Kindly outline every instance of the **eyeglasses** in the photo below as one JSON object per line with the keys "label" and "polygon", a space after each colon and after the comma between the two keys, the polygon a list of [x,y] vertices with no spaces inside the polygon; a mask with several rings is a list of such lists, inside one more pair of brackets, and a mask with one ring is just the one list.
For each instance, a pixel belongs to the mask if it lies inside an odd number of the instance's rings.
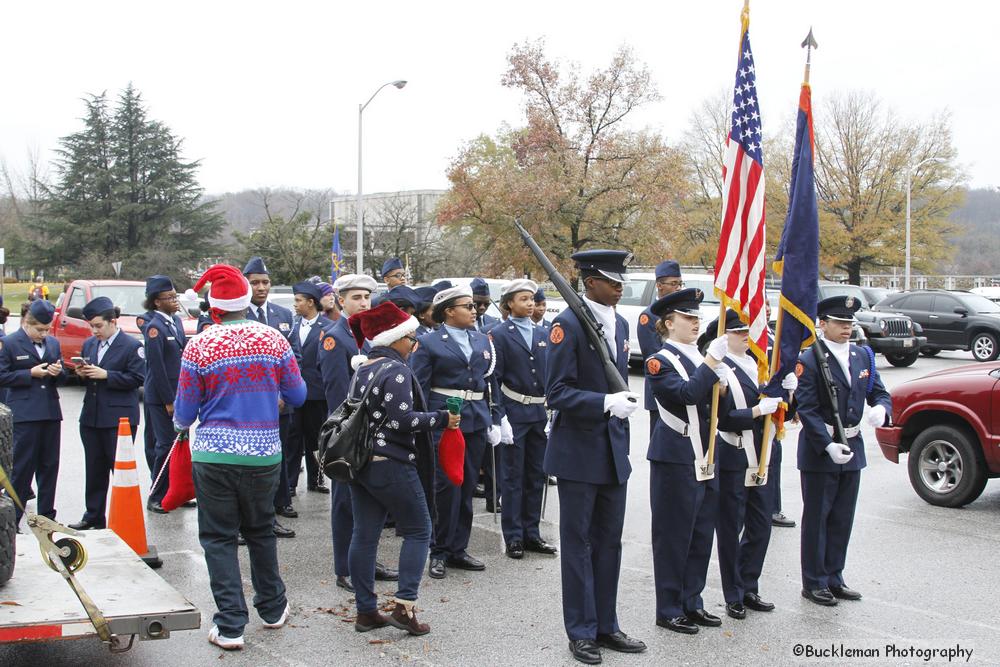
{"label": "eyeglasses", "polygon": [[403,337],[411,343],[411,347],[415,347],[418,343],[418,339],[414,336],[408,336],[410,335]]}
{"label": "eyeglasses", "polygon": [[474,311],[476,307],[475,303],[470,302],[468,303],[460,304],[456,304],[450,307],[457,308],[464,308],[470,311]]}
{"label": "eyeglasses", "polygon": [[385,278],[390,278],[397,279],[405,277],[405,273],[401,271],[397,272],[396,272],[386,275]]}
{"label": "eyeglasses", "polygon": [[179,295],[175,293],[175,294],[160,295],[155,300],[173,301],[177,301],[179,299]]}
{"label": "eyeglasses", "polygon": [[657,285],[677,288],[684,287],[685,283],[683,281],[675,280],[665,280],[661,279],[656,281]]}

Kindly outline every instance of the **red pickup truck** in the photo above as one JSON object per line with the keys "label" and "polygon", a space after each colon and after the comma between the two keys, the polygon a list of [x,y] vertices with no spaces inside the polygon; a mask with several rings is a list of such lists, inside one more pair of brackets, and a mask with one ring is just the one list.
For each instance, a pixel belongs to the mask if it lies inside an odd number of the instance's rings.
{"label": "red pickup truck", "polygon": [[[136,324],[136,316],[146,312],[142,305],[145,298],[145,283],[141,281],[111,280],[76,280],[71,282],[66,290],[57,300],[55,316],[52,323],[51,332],[60,342],[64,364],[72,368],[71,357],[80,356],[83,341],[92,335],[89,324],[83,317],[82,310],[84,305],[97,296],[107,296],[122,310],[118,324],[124,333],[142,341],[142,335]],[[190,336],[195,333],[197,319],[190,314],[191,305],[184,302],[178,315],[182,318],[185,333]]]}

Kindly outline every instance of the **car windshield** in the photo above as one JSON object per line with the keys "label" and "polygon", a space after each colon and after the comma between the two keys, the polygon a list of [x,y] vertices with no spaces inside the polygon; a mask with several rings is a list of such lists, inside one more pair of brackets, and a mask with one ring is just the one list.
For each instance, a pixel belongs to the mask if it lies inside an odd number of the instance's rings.
{"label": "car windshield", "polygon": [[618,305],[644,306],[643,297],[649,284],[654,281],[650,279],[644,279],[630,278],[629,281],[623,284],[623,294]]}
{"label": "car windshield", "polygon": [[145,298],[145,286],[141,285],[104,285],[91,287],[92,299],[101,296],[108,297],[115,305],[119,307],[123,315],[136,316],[145,312],[143,305]]}
{"label": "car windshield", "polygon": [[959,297],[964,305],[972,311],[978,314],[1000,314],[1000,304],[992,301],[982,296],[974,294],[964,294]]}
{"label": "car windshield", "polygon": [[853,285],[823,285],[821,289],[822,295],[821,299],[836,296],[850,296],[860,300],[862,309],[870,309],[870,305],[862,290],[858,287]]}
{"label": "car windshield", "polygon": [[707,305],[714,305],[718,306],[720,302],[714,291],[714,286],[712,278],[708,277],[699,277],[695,278],[684,276],[684,289],[693,288],[701,290],[704,296],[702,303],[703,306]]}

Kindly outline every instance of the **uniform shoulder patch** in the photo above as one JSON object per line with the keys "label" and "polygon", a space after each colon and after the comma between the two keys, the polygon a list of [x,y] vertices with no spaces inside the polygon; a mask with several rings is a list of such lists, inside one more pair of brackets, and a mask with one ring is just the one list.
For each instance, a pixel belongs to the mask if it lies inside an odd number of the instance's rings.
{"label": "uniform shoulder patch", "polygon": [[323,350],[330,351],[334,349],[336,345],[336,342],[333,336],[326,336],[323,340]]}
{"label": "uniform shoulder patch", "polygon": [[154,338],[158,337],[159,333],[158,329],[152,326],[149,330],[148,334],[150,338]]}
{"label": "uniform shoulder patch", "polygon": [[800,361],[796,363],[795,369],[795,373],[796,377],[800,377],[803,373],[805,369],[804,364]]}
{"label": "uniform shoulder patch", "polygon": [[648,359],[646,363],[646,367],[647,371],[650,375],[656,375],[660,372],[661,368],[661,361],[654,356]]}
{"label": "uniform shoulder patch", "polygon": [[561,326],[553,326],[550,333],[549,339],[553,344],[557,344],[561,343],[564,339],[565,335],[563,330]]}
{"label": "uniform shoulder patch", "polygon": [[644,313],[642,313],[639,318],[639,321],[638,319],[640,325],[645,326],[649,323],[650,318],[649,318],[648,314]]}

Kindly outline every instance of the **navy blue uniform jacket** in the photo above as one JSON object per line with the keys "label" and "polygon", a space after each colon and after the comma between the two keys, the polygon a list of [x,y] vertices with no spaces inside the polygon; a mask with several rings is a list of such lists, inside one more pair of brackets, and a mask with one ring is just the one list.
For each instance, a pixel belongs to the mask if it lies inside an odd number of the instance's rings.
{"label": "navy blue uniform jacket", "polygon": [[[833,463],[825,449],[835,438],[828,433],[826,425],[834,422],[824,391],[822,375],[812,348],[801,353],[799,361],[802,368],[796,393],[797,413],[802,424],[798,445],[798,469],[807,472],[834,472],[860,470],[866,466],[864,444],[860,434],[849,439],[848,444],[855,455],[844,466]],[[877,372],[870,369],[870,362],[867,352],[852,344],[850,348],[849,365],[852,380],[849,387],[839,362],[827,351],[827,361],[838,390],[838,406],[843,425],[847,427],[859,424],[862,419],[865,402],[872,406],[880,404],[885,407],[887,414],[891,414],[891,399]],[[875,374],[871,392],[867,393],[868,379],[871,372]]]}
{"label": "navy blue uniform jacket", "polygon": [[[555,319],[550,332],[546,382],[549,408],[558,411],[553,423],[545,456],[544,467],[546,473],[563,479],[594,484],[625,484],[630,474],[628,421],[604,413],[604,397],[611,392],[598,353],[590,344],[575,314],[568,308]],[[616,314],[616,364],[623,379],[628,380],[628,325],[621,315]]]}
{"label": "navy blue uniform jacket", "polygon": [[[351,362],[354,356],[359,354],[358,346],[349,326],[347,317],[342,316],[323,331],[320,339],[317,360],[322,378],[328,411],[333,412],[345,401],[353,373]],[[365,341],[364,352],[368,351],[369,345]]]}
{"label": "navy blue uniform jacket", "polygon": [[168,405],[174,402],[180,370],[182,352],[186,341],[182,320],[175,313],[172,317],[174,332],[170,330],[162,314],[154,312],[146,312],[138,318],[142,320],[141,324],[137,321],[143,333],[146,359],[146,369],[144,387],[144,402],[148,404]]}
{"label": "navy blue uniform jacket", "polygon": [[[657,318],[647,307],[639,316],[636,332],[641,354],[644,361],[661,349],[663,342],[655,328]],[[654,396],[647,378],[644,384],[645,389],[644,404],[646,410],[653,411],[657,410]]]}
{"label": "navy blue uniform jacket", "polygon": [[[751,378],[734,361],[727,357],[723,362],[732,369],[740,385],[735,387],[731,379],[728,391],[720,399],[718,430],[738,433],[750,429],[753,434],[753,442],[759,462],[763,438],[764,418],[753,418],[752,409],[760,402],[760,389],[755,377]],[[719,438],[717,442],[717,461],[720,469],[734,471],[747,469],[746,452]],[[780,464],[781,449],[772,442],[771,455],[769,465]],[[738,408],[733,395],[734,391],[742,391],[745,398],[747,407],[743,409]],[[746,447],[750,445],[745,439],[742,446]],[[782,399],[787,401],[787,391]],[[790,410],[785,417],[790,418]]]}
{"label": "navy blue uniform jacket", "polygon": [[[531,396],[545,396],[546,363],[548,348],[547,332],[539,326],[532,326],[532,340],[530,351],[517,325],[511,322],[504,322],[495,326],[491,333],[496,351],[497,361],[495,372],[497,386],[501,384],[518,393]],[[525,405],[508,397],[500,391],[496,401],[501,416],[506,416],[511,423],[527,423],[545,421],[547,417],[544,404]]]}
{"label": "navy blue uniform jacket", "polygon": [[105,369],[108,374],[107,380],[84,380],[86,392],[80,417],[80,424],[95,428],[112,428],[117,426],[120,417],[126,417],[132,425],[139,422],[138,388],[144,384],[145,366],[141,343],[120,330],[99,364],[97,360],[100,341],[93,336],[83,342],[81,356],[92,364]]}
{"label": "navy blue uniform jacket", "polygon": [[[680,358],[681,363],[687,372],[689,380],[685,381],[670,362],[655,355],[645,361],[645,374],[656,401],[674,416],[683,421],[688,422],[687,405],[696,405],[698,413],[703,452],[707,452],[709,443],[709,422],[712,388],[718,379],[715,372],[704,363],[696,365],[668,341],[663,348]],[[647,453],[647,460],[669,463],[693,464],[695,460],[690,438],[678,433],[658,417]]]}
{"label": "navy blue uniform jacket", "polygon": [[36,348],[24,330],[20,329],[4,337],[0,343],[0,386],[8,389],[6,401],[13,414],[14,423],[37,421],[62,420],[57,388],[65,379],[65,370],[59,376],[31,377],[29,369],[41,363],[55,363],[61,361],[61,349],[57,340],[49,335],[44,338],[45,353],[39,358]]}
{"label": "navy blue uniform jacket", "polygon": [[318,363],[319,340],[324,330],[332,324],[331,320],[320,314],[310,329],[304,345],[299,341],[299,331],[301,319],[296,320],[289,335],[291,347],[298,361],[302,378],[307,387],[307,395],[306,400],[325,400],[324,386]]}
{"label": "navy blue uniform jacket", "polygon": [[[445,410],[447,397],[432,391],[432,387],[437,387],[486,393],[488,385],[493,385],[493,376],[487,374],[493,364],[493,354],[488,336],[469,329],[468,334],[472,348],[472,356],[468,361],[457,342],[452,339],[446,328],[442,327],[419,338],[419,345],[408,361],[427,401],[427,411]],[[463,404],[460,427],[464,434],[487,429],[494,421],[487,395],[482,400],[467,401]],[[495,402],[497,388],[493,386]]]}

